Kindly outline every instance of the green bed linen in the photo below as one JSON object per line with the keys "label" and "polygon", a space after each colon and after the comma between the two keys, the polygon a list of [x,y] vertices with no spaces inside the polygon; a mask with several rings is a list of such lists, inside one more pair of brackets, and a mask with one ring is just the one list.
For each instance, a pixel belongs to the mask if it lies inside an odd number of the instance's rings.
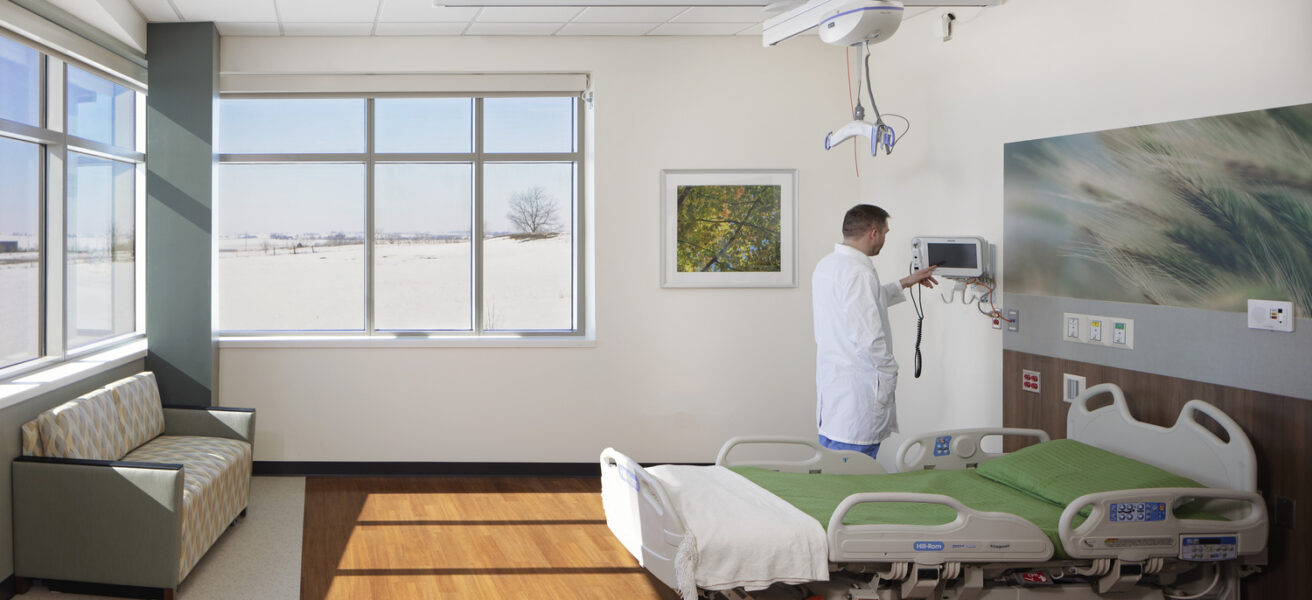
{"label": "green bed linen", "polygon": [[1156,467],[1069,439],[1060,439],[1033,445],[981,464],[977,470],[981,476],[1061,506],[1067,505],[1085,494],[1126,489],[1179,487],[1205,487],[1191,479],[1176,475]]}
{"label": "green bed linen", "polygon": [[[1058,525],[1063,508],[982,477],[972,470],[958,471],[929,470],[892,474],[866,475],[845,475],[782,473],[754,467],[733,467],[732,470],[791,504],[817,520],[826,530],[833,513],[843,499],[852,494],[864,492],[907,492],[939,494],[951,497],[977,511],[1010,513],[1021,517],[1036,525],[1053,543],[1056,557],[1065,557],[1058,534]],[[855,506],[844,521],[847,525],[882,524],[938,525],[950,522],[955,518],[955,510],[942,505],[919,503],[869,503]],[[1084,520],[1078,517],[1076,525]]]}

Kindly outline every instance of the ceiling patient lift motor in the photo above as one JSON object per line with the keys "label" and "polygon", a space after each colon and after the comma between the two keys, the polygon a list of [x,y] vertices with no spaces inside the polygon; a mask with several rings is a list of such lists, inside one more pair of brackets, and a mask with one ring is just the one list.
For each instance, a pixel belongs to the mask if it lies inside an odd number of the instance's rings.
{"label": "ceiling patient lift motor", "polygon": [[[878,43],[892,36],[900,26],[904,9],[901,2],[893,0],[860,0],[830,9],[817,26],[820,38],[828,44],[844,46],[860,45],[856,103],[852,121],[825,136],[825,149],[830,149],[848,139],[859,136],[869,138],[871,143],[871,155],[876,156],[881,146],[888,155],[897,141],[897,135],[891,127],[884,123],[875,101],[868,68],[869,54],[869,44]],[[861,103],[862,83],[863,74],[875,118],[874,124],[866,122],[864,108]]]}
{"label": "ceiling patient lift motor", "polygon": [[[932,265],[937,267],[934,272],[935,277],[954,280],[954,286],[947,296],[941,296],[946,304],[953,303],[958,290],[965,305],[975,304],[980,313],[990,318],[998,328],[1006,320],[996,308],[994,295],[995,287],[991,270],[994,247],[980,236],[917,236],[912,239],[912,259],[910,265],[911,273]],[[915,378],[921,376],[922,358],[920,348],[924,316],[923,287],[918,285],[911,299],[917,315],[917,331],[915,347]],[[975,288],[982,288],[982,292],[976,292],[968,297],[968,293]],[[989,307],[988,311],[984,308],[985,302]]]}

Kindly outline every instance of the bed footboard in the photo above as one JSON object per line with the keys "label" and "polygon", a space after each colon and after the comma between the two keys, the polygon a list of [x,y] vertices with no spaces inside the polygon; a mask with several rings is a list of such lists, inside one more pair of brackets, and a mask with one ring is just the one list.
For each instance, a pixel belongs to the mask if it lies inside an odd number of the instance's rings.
{"label": "bed footboard", "polygon": [[[1052,542],[1037,526],[1018,516],[1005,513],[975,511],[953,498],[937,494],[883,492],[853,494],[842,501],[831,517],[828,528],[828,537],[831,562],[874,562],[907,561],[923,564],[941,564],[948,561],[1009,562],[1038,562],[1048,560],[1053,554]],[[849,511],[859,504],[879,502],[928,503],[944,505],[956,511],[956,519],[946,524],[927,526],[882,524],[878,525],[845,525],[843,521]]]}
{"label": "bed footboard", "polygon": [[608,526],[616,537],[644,568],[673,589],[679,589],[675,568],[675,556],[684,536],[685,528],[681,518],[673,508],[663,486],[640,465],[625,455],[609,447],[600,456],[603,505]]}

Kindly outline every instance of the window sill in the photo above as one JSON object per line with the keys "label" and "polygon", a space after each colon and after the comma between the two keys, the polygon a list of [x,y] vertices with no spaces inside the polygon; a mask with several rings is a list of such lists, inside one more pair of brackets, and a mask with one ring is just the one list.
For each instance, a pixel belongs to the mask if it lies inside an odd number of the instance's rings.
{"label": "window sill", "polygon": [[147,340],[143,337],[103,351],[55,364],[49,367],[21,375],[7,381],[0,382],[0,409],[9,407],[36,396],[145,357],[147,352]]}
{"label": "window sill", "polygon": [[326,336],[309,335],[305,336],[235,336],[219,337],[219,349],[280,348],[302,348],[311,349],[352,348],[588,348],[596,346],[596,339],[590,336],[515,336],[424,336],[420,335]]}

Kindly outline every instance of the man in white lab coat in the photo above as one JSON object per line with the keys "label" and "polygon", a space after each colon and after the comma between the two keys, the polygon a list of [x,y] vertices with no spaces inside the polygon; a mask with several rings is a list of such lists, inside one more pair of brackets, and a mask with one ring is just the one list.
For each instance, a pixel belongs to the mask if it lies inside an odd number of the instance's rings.
{"label": "man in white lab coat", "polygon": [[815,335],[817,344],[817,418],[820,444],[828,448],[859,451],[875,457],[881,442],[897,430],[894,396],[898,367],[893,355],[887,307],[905,300],[902,290],[918,283],[931,288],[938,281],[932,277],[933,266],[918,271],[896,282],[882,284],[870,258],[881,251],[888,231],[888,213],[879,207],[863,204],[854,207],[846,213],[843,224],[843,242],[835,245],[834,252],[821,259],[814,272],[812,284]]}

